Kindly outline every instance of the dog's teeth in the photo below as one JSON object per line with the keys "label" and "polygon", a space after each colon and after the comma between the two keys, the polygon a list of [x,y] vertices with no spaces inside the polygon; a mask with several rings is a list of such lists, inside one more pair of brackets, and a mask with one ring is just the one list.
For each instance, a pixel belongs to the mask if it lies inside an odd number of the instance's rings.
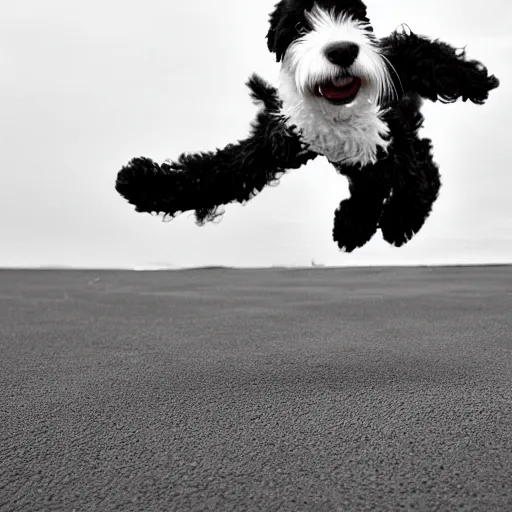
{"label": "dog's teeth", "polygon": [[340,78],[333,81],[333,85],[337,87],[344,87],[350,84],[354,81],[354,78],[352,77],[349,77],[345,78]]}

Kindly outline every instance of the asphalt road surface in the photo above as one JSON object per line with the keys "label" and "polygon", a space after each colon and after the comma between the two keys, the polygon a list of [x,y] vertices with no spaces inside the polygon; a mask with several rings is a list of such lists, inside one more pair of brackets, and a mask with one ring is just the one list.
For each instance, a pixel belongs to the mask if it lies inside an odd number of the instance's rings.
{"label": "asphalt road surface", "polygon": [[73,271],[1,271],[0,281],[0,511],[60,511],[327,511],[472,510],[483,512],[512,510],[512,267],[461,268],[258,270],[215,269],[161,272]]}

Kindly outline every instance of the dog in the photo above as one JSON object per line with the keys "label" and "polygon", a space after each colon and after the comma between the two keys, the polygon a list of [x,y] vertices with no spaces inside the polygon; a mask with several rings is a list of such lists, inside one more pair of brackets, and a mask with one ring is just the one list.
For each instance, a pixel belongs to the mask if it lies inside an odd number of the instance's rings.
{"label": "dog", "polygon": [[289,170],[298,168],[319,156],[327,158],[337,171],[348,179],[350,196],[342,201],[334,213],[333,239],[341,250],[349,252],[365,245],[379,229],[388,244],[401,248],[421,229],[431,212],[441,187],[439,168],[433,159],[432,140],[418,136],[424,121],[421,109],[424,100],[449,104],[459,100],[482,104],[488,99],[489,92],[499,86],[499,80],[479,61],[468,59],[465,52],[441,41],[418,35],[404,27],[383,38],[377,38],[368,17],[366,5],[360,0],[281,0],[270,15],[266,44],[280,66],[278,86],[274,87],[255,74],[247,82],[252,98],[260,107],[248,138],[214,151],[186,154],[160,165],[145,157],[133,158],[117,175],[116,190],[140,212],[157,212],[171,218],[185,211],[194,211],[197,223],[201,225],[222,215],[221,206],[234,202],[245,203]]}

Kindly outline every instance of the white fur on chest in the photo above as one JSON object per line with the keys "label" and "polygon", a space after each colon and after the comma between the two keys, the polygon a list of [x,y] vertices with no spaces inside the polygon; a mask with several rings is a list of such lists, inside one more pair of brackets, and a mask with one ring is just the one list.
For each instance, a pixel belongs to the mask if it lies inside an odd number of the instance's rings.
{"label": "white fur on chest", "polygon": [[283,109],[283,113],[288,119],[288,123],[297,127],[303,140],[309,147],[313,151],[324,156],[332,162],[356,166],[364,166],[376,162],[378,148],[386,149],[390,143],[382,137],[387,135],[389,130],[386,124],[380,117],[378,111],[361,113],[354,113],[351,117],[340,118],[327,118],[308,112],[302,112],[298,115]]}
{"label": "white fur on chest", "polygon": [[370,102],[363,96],[350,105],[346,106],[333,106],[321,98],[314,97],[306,101],[287,80],[280,83],[279,92],[283,104],[282,113],[287,119],[288,125],[296,127],[302,138],[312,151],[324,156],[331,162],[354,166],[364,166],[376,162],[378,148],[386,149],[390,142],[387,138],[389,134],[389,129],[386,123],[382,118],[383,112],[378,106]]}

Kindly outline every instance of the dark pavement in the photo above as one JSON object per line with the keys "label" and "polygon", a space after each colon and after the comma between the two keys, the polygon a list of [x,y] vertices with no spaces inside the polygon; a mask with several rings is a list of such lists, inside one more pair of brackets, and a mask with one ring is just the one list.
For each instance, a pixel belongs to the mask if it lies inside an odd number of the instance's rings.
{"label": "dark pavement", "polygon": [[378,269],[246,270],[215,269],[148,273],[105,271],[0,271],[0,511],[244,511],[474,510],[483,512],[512,510],[512,267],[505,267]]}

